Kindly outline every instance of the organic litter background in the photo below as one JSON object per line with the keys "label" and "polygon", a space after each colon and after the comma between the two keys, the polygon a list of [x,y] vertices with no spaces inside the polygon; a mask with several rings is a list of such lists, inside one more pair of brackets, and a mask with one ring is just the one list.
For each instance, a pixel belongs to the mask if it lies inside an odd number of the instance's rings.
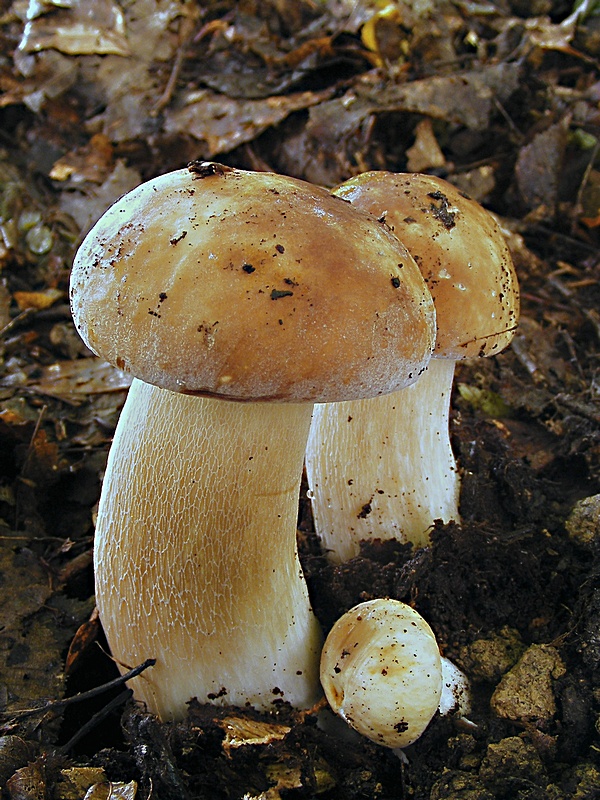
{"label": "organic litter background", "polygon": [[[600,791],[600,672],[599,503],[600,479],[600,288],[600,158],[599,3],[534,2],[364,2],[304,0],[209,2],[83,0],[4,2],[0,6],[0,729],[0,784],[3,798],[378,798],[598,798]],[[447,178],[498,214],[510,244],[522,287],[522,320],[512,346],[501,356],[460,366],[453,398],[452,440],[463,471],[462,526],[438,526],[431,548],[414,553],[400,545],[369,546],[353,563],[334,569],[323,560],[304,497],[300,506],[299,543],[314,606],[325,628],[352,604],[383,593],[411,602],[431,623],[445,653],[463,667],[474,685],[471,723],[437,718],[403,759],[360,739],[317,728],[316,719],[279,706],[272,716],[192,704],[188,721],[162,726],[111,690],[74,705],[62,700],[116,678],[94,610],[92,565],[93,515],[106,455],[129,380],[87,352],[70,322],[67,291],[71,258],[84,232],[116,198],[142,181],[196,158],[218,160],[238,167],[273,170],[330,186],[367,169],[432,172]]]}

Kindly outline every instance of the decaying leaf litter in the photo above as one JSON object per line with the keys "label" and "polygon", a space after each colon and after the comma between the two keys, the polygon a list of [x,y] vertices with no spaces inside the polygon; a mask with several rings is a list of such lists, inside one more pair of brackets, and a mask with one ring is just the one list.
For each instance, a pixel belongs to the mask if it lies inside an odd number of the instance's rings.
{"label": "decaying leaf litter", "polygon": [[[600,664],[598,561],[599,522],[598,273],[600,87],[597,69],[600,17],[595,3],[483,3],[217,2],[103,2],[3,3],[0,20],[0,282],[0,609],[0,784],[6,797],[174,797],[593,798],[600,787]],[[162,725],[129,702],[120,685],[77,703],[61,701],[116,678],[94,610],[92,560],[93,518],[107,451],[130,380],[87,353],[70,322],[67,293],[70,262],[82,235],[111,202],[137,183],[200,157],[248,169],[273,170],[330,186],[368,169],[431,172],[447,178],[498,215],[510,244],[522,290],[522,319],[511,348],[495,358],[459,365],[452,405],[452,442],[462,470],[461,525],[436,526],[430,547],[413,553],[407,545],[372,544],[349,564],[335,567],[326,562],[313,533],[308,500],[300,499],[299,544],[313,604],[325,630],[351,605],[382,594],[408,601],[429,620],[446,655],[462,666],[473,684],[473,710],[468,722],[439,717],[402,758],[367,742],[317,727],[316,717],[277,707],[271,716],[192,703],[185,723]]]}

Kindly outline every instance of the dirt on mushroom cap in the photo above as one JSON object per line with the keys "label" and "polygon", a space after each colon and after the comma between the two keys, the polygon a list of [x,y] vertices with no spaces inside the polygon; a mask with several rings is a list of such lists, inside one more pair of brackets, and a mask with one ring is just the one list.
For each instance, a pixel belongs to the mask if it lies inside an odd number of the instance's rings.
{"label": "dirt on mushroom cap", "polygon": [[397,390],[416,379],[429,360],[433,344],[435,310],[415,261],[381,223],[320,188],[298,180],[272,174],[230,170],[200,176],[183,169],[142,184],[109,209],[84,240],[73,265],[71,292],[73,315],[80,334],[95,353],[146,381],[174,390],[240,400],[327,401],[374,395]]}
{"label": "dirt on mushroom cap", "polygon": [[512,338],[519,316],[519,297],[518,282],[508,247],[494,218],[480,205],[448,182],[434,176],[416,173],[409,174],[372,171],[350,179],[336,188],[334,193],[382,219],[409,250],[419,266],[436,303],[438,329],[435,350],[435,356],[456,359],[474,356],[490,356],[504,349]]}

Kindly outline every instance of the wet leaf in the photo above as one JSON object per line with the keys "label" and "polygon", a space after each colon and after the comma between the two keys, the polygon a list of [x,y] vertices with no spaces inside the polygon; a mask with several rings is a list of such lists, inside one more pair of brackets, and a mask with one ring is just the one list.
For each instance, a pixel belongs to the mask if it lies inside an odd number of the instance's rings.
{"label": "wet leaf", "polygon": [[331,95],[331,90],[316,93],[310,92],[302,92],[279,97],[270,97],[263,100],[247,100],[243,102],[205,90],[189,98],[188,102],[179,110],[167,111],[165,117],[165,130],[169,133],[187,133],[204,143],[203,157],[208,158],[227,152],[244,143],[254,139],[265,130],[278,124],[293,112],[313,106]]}
{"label": "wet leaf", "polygon": [[72,0],[65,9],[63,2],[58,2],[31,0],[27,14],[28,20],[20,45],[23,51],[29,53],[52,48],[69,55],[114,54],[121,56],[129,56],[130,52],[126,37],[124,14],[118,5],[110,0]]}
{"label": "wet leaf", "polygon": [[84,800],[133,800],[137,795],[137,784],[134,780],[127,783],[121,782],[108,782],[96,784],[90,787],[84,796]]}

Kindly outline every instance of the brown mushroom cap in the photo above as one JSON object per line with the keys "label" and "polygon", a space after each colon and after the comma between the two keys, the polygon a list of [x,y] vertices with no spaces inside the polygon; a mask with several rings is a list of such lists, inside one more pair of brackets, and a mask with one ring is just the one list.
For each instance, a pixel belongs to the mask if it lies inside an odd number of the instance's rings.
{"label": "brown mushroom cap", "polygon": [[519,315],[518,282],[507,245],[496,221],[484,208],[443,179],[423,174],[400,174],[381,171],[364,173],[338,186],[333,192],[385,222],[406,247],[418,264],[434,299],[437,315],[437,335],[434,356],[457,359],[474,356],[490,356],[504,349],[512,338]]}
{"label": "brown mushroom cap", "polygon": [[415,261],[384,225],[325,190],[301,181],[269,173],[255,173],[212,165],[197,175],[192,168],[169,173],[139,186],[111,207],[85,238],[75,258],[71,281],[71,301],[74,321],[83,339],[94,352],[144,381],[175,391],[247,401],[269,400],[321,402],[372,396],[397,390],[415,380],[429,361],[435,336],[435,310]]}

